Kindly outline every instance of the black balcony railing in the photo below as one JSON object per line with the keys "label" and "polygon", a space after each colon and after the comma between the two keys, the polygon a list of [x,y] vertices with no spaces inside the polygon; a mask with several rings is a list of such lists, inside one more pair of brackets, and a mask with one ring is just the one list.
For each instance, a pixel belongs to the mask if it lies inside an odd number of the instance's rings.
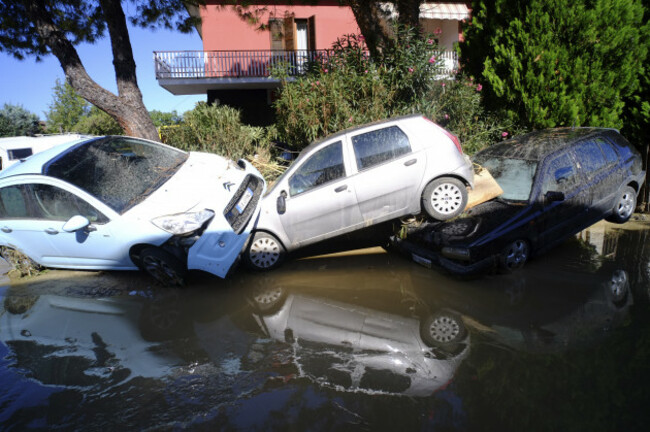
{"label": "black balcony railing", "polygon": [[[249,51],[160,51],[154,52],[156,79],[242,78],[265,78],[270,76],[273,65],[285,64],[285,71],[291,76],[301,75],[305,70],[309,62],[326,59],[330,51],[326,50],[309,51],[305,50],[291,51],[253,50]],[[443,62],[443,74],[449,74],[457,68],[457,59],[454,52],[443,52],[437,55],[438,59]]]}

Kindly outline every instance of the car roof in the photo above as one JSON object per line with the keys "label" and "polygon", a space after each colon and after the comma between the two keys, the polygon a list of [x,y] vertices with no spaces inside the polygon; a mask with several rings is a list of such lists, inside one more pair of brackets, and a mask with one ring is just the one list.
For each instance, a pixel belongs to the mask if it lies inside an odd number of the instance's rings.
{"label": "car roof", "polygon": [[317,140],[313,142],[301,150],[299,155],[296,161],[303,158],[305,154],[309,153],[313,149],[325,141],[336,139],[337,137],[341,137],[349,133],[364,129],[365,128],[378,125],[407,119],[423,117],[423,114],[410,114],[412,115],[399,116],[367,123],[342,130]]}
{"label": "car roof", "polygon": [[578,128],[560,128],[548,129],[531,132],[491,146],[476,155],[481,157],[490,156],[500,156],[514,159],[533,160],[542,160],[547,156],[571,145],[581,139],[597,135],[607,134],[612,132],[619,133],[615,129],[582,127]]}
{"label": "car roof", "polygon": [[57,145],[49,149],[35,154],[15,164],[0,172],[0,179],[6,178],[11,176],[31,174],[41,174],[44,165],[49,161],[58,155],[64,153],[73,147],[81,143],[93,140],[100,137],[83,137],[78,139],[77,139]]}

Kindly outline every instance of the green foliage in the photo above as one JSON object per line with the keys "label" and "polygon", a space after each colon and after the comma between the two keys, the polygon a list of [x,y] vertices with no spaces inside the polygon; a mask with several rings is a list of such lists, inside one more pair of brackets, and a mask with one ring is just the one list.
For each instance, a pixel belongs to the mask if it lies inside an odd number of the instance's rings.
{"label": "green foliage", "polygon": [[180,124],[183,120],[182,116],[179,115],[175,110],[171,112],[164,112],[157,110],[151,110],[149,114],[155,126],[159,128],[162,126],[167,126]]}
{"label": "green foliage", "polygon": [[513,0],[483,0],[472,3],[473,17],[465,32],[465,42],[461,44],[461,56],[466,73],[484,81],[486,101],[490,109],[504,111],[508,118],[532,128],[538,128],[575,125],[621,127],[624,99],[635,93],[639,87],[639,75],[647,55],[650,41],[650,24],[643,20],[643,7],[640,0],[535,0],[528,2]]}
{"label": "green foliage", "polygon": [[5,103],[2,109],[0,109],[0,137],[11,136],[16,136],[33,135],[42,132],[39,122],[39,118],[34,114],[19,105],[13,105]]}
{"label": "green foliage", "polygon": [[241,111],[227,106],[211,105],[201,102],[196,104],[194,109],[185,113],[183,122],[175,125],[160,127],[161,140],[165,143],[187,151],[198,151],[216,153],[233,160],[245,158],[252,162],[269,181],[278,176],[284,169],[276,160],[271,139],[275,139],[275,128],[266,128],[249,126],[241,123]]}
{"label": "green foliage", "polygon": [[[396,28],[395,44],[371,59],[366,52],[363,36],[349,35],[337,41],[328,57],[310,66],[306,76],[293,82],[286,82],[280,91],[275,107],[280,140],[298,149],[317,139],[346,128],[365,123],[405,114],[421,113],[459,135],[466,151],[472,152],[502,138],[502,133],[506,130],[513,132],[512,122],[506,122],[507,127],[485,113],[481,105],[481,86],[466,80],[441,80],[442,72],[437,57],[440,51],[431,37],[420,38],[412,29]],[[274,76],[283,77],[282,71],[276,71]]]}
{"label": "green foliage", "polygon": [[46,114],[47,124],[47,132],[50,133],[76,132],[76,125],[81,119],[89,114],[90,110],[90,104],[80,97],[68,82],[61,83],[58,78],[53,89],[54,93],[52,102],[49,106],[49,110]]}
{"label": "green foliage", "polygon": [[78,123],[74,127],[74,131],[79,133],[95,135],[123,135],[123,130],[115,120],[107,114],[96,107],[93,106],[87,116],[82,117]]}

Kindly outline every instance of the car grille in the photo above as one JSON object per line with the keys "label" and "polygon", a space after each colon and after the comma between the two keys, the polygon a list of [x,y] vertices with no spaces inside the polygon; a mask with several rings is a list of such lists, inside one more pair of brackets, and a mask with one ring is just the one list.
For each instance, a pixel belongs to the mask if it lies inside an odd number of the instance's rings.
{"label": "car grille", "polygon": [[[263,190],[263,180],[253,175],[249,174],[244,179],[240,186],[224,211],[224,216],[235,232],[239,234],[245,227],[256,209]],[[252,194],[249,201],[242,207],[242,201],[246,202],[245,194]]]}

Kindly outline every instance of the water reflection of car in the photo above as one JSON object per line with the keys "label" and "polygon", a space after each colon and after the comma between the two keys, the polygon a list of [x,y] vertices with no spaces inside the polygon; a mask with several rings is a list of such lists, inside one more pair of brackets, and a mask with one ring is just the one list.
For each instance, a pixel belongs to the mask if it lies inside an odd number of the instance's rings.
{"label": "water reflection of car", "polygon": [[407,313],[397,314],[393,302],[390,313],[365,306],[372,293],[364,292],[363,298],[355,301],[348,290],[339,293],[345,301],[332,299],[337,296],[335,290],[328,290],[327,297],[301,293],[287,293],[283,288],[275,286],[256,290],[252,297],[258,311],[256,317],[260,326],[267,335],[277,340],[292,344],[296,350],[295,359],[301,372],[319,384],[347,391],[366,391],[417,396],[427,396],[448,383],[452,378],[456,369],[469,350],[469,337],[461,317],[450,311],[442,310],[419,317],[413,314],[412,308],[407,308]]}
{"label": "water reflection of car", "polygon": [[409,233],[409,242],[395,241],[401,248],[413,253],[415,259],[425,263],[435,263],[455,273],[471,273],[497,266],[506,271],[520,268],[533,255],[540,254],[587,227],[604,218],[617,223],[625,223],[635,210],[636,198],[645,176],[640,155],[617,131],[609,129],[585,128],[570,129],[566,128],[533,132],[491,147],[475,155],[474,162],[488,169],[504,191],[497,199],[476,206],[456,220],[415,230]]}
{"label": "water reflection of car", "polygon": [[142,301],[129,297],[87,298],[53,294],[38,295],[39,289],[30,293],[10,288],[4,297],[2,314],[0,314],[0,341],[9,346],[19,367],[30,370],[32,377],[45,384],[88,387],[104,382],[115,385],[137,377],[147,377],[156,378],[165,375],[178,360],[168,353],[156,349],[156,343],[145,340],[142,336],[139,323],[142,319]]}
{"label": "water reflection of car", "polygon": [[242,159],[236,163],[213,154],[186,152],[161,144],[134,138],[113,136],[76,140],[38,154],[0,173],[0,246],[16,249],[45,267],[102,270],[133,270],[141,267],[165,284],[181,284],[188,269],[199,269],[224,278],[238,257],[256,220],[265,184],[258,171]]}
{"label": "water reflection of car", "polygon": [[458,138],[419,114],[362,126],[338,133],[308,146],[278,180],[263,201],[259,223],[246,253],[247,262],[255,269],[270,269],[280,264],[285,253],[320,241],[409,214],[418,214],[423,210],[434,219],[445,220],[454,217],[464,210],[467,200],[467,187],[473,185],[473,170],[468,158],[463,155]]}

